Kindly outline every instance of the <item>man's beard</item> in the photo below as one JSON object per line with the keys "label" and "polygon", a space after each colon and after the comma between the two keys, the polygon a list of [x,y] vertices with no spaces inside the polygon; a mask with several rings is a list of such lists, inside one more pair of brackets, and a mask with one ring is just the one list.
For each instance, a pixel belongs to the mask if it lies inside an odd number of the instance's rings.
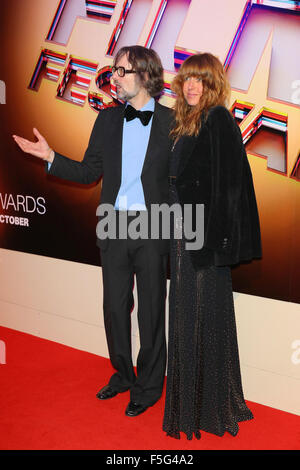
{"label": "man's beard", "polygon": [[141,83],[139,77],[135,77],[135,81],[133,85],[132,86],[130,91],[123,88],[121,84],[116,81],[115,82],[117,97],[123,101],[129,101],[134,98],[138,95],[141,89]]}
{"label": "man's beard", "polygon": [[116,89],[117,97],[123,101],[127,101],[131,99],[136,95],[128,92],[121,87],[120,86],[116,86]]}

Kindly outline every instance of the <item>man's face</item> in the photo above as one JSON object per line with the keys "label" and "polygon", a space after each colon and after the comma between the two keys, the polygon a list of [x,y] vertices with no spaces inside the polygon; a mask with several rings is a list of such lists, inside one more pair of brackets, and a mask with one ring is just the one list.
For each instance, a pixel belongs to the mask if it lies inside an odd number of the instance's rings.
{"label": "man's face", "polygon": [[[116,88],[116,92],[119,99],[130,102],[140,94],[144,91],[139,78],[136,73],[125,73],[124,77],[120,77],[116,71],[112,76],[112,80]],[[121,66],[128,70],[132,70],[132,65],[128,61],[127,56],[125,53],[118,61],[115,65],[117,67]]]}

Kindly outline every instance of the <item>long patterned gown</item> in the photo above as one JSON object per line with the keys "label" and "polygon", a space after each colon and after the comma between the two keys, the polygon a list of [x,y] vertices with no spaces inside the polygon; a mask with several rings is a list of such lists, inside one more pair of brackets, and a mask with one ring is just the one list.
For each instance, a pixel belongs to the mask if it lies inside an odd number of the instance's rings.
{"label": "long patterned gown", "polygon": [[[169,297],[169,330],[167,384],[163,430],[170,436],[180,439],[180,432],[185,433],[188,439],[201,437],[200,430],[222,436],[226,431],[233,435],[237,434],[239,429],[238,422],[252,419],[253,415],[245,403],[242,389],[234,307],[230,267],[217,267],[211,264],[195,271],[192,265],[189,252],[185,248],[185,239],[171,239],[171,273]],[[179,140],[172,155],[170,174],[176,175],[183,137]],[[175,185],[170,185],[170,203],[180,203]]]}

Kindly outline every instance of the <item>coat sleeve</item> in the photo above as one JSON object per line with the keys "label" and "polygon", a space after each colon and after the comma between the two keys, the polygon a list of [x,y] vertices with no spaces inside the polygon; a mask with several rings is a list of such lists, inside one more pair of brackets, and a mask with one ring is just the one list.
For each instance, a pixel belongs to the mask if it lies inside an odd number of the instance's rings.
{"label": "coat sleeve", "polygon": [[231,252],[234,231],[236,229],[240,213],[244,162],[247,158],[242,139],[241,132],[232,115],[225,107],[217,106],[210,113],[208,117],[208,123],[210,131],[210,140],[212,171],[212,188],[210,206],[210,211],[206,235],[205,246],[217,252],[225,254]]}
{"label": "coat sleeve", "polygon": [[96,119],[83,160],[80,162],[76,161],[55,152],[55,157],[49,169],[48,166],[48,162],[45,168],[46,172],[51,175],[67,180],[84,184],[89,184],[98,180],[103,172],[103,151],[101,139],[101,135],[103,135],[104,117],[104,112],[100,111]]}

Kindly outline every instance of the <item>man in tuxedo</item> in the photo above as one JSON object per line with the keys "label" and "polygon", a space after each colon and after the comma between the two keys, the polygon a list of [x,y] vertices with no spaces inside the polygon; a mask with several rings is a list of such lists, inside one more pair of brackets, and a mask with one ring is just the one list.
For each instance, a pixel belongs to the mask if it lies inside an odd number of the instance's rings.
{"label": "man in tuxedo", "polygon": [[[100,111],[94,125],[87,150],[81,162],[74,161],[52,150],[42,135],[34,128],[37,142],[32,142],[17,136],[13,137],[22,150],[45,160],[47,173],[61,178],[85,184],[91,183],[103,176],[100,204],[111,204],[117,217],[117,225],[128,210],[138,208],[140,214],[150,215],[151,205],[168,203],[168,157],[170,149],[169,132],[171,121],[171,110],[153,99],[161,93],[164,84],[162,63],[155,51],[139,46],[122,47],[115,58],[112,73],[112,79],[116,87],[117,96],[125,104]],[[138,416],[161,397],[166,363],[165,320],[166,278],[169,240],[147,238],[133,239],[127,236],[126,238],[97,239],[97,243],[100,248],[102,266],[104,299],[103,304],[105,327],[110,359],[115,371],[108,383],[96,395],[101,400],[109,399],[126,390],[130,390],[130,401],[125,412],[127,416]],[[137,284],[140,348],[137,359],[137,375],[134,371],[131,347],[131,311],[134,303],[132,294],[134,274]]]}

